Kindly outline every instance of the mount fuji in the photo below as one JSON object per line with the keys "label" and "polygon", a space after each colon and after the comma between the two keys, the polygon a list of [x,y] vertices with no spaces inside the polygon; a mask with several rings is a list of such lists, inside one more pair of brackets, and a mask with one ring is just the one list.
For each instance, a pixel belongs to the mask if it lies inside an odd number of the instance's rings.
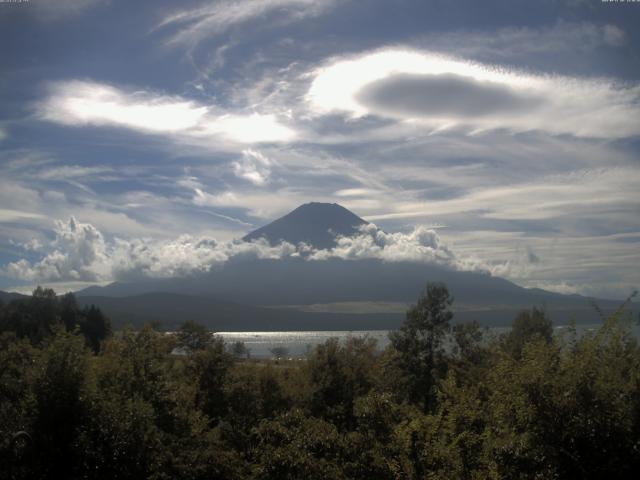
{"label": "mount fuji", "polygon": [[[197,320],[216,330],[366,330],[380,328],[394,328],[401,324],[407,307],[415,301],[428,281],[445,282],[454,298],[455,320],[477,320],[486,325],[507,325],[520,310],[542,305],[557,324],[573,319],[584,324],[599,321],[599,316],[587,298],[577,295],[564,295],[537,289],[527,289],[507,280],[481,272],[455,270],[439,264],[405,260],[389,262],[379,258],[347,259],[329,256],[321,260],[310,260],[301,255],[278,258],[232,258],[222,265],[207,272],[185,277],[113,283],[102,287],[90,287],[77,293],[79,303],[99,305],[116,324],[158,321],[170,329],[185,320]],[[287,242],[293,245],[305,245],[308,249],[328,251],[337,246],[339,237],[354,238],[369,223],[340,205],[324,203],[308,203],[263,227],[247,234],[242,240],[246,242],[266,242],[271,245]],[[619,302],[598,300],[599,307],[606,312],[616,308]]]}

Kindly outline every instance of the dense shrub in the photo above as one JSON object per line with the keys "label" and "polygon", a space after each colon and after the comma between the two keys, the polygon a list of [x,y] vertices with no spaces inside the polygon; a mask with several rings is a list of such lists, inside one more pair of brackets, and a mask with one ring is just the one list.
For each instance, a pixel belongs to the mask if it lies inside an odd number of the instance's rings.
{"label": "dense shrub", "polygon": [[488,337],[478,324],[451,325],[451,300],[444,284],[429,285],[386,350],[380,353],[372,339],[353,337],[342,343],[333,338],[311,352],[306,361],[257,361],[227,352],[222,341],[195,324],[186,323],[178,339],[151,329],[125,330],[95,344],[83,323],[91,314],[77,308],[73,297],[59,297],[41,288],[31,300],[0,306],[0,446],[1,478],[297,479],[518,478],[633,478],[640,467],[640,348],[622,311],[615,312],[600,328],[579,337],[573,329],[555,336],[545,312],[535,309],[519,314],[511,331],[498,338]]}

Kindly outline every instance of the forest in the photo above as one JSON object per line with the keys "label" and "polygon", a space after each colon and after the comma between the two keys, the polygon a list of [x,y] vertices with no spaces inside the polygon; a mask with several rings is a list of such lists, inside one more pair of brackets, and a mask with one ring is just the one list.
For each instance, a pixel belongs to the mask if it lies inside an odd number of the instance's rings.
{"label": "forest", "polygon": [[[520,312],[507,334],[493,335],[476,323],[456,323],[451,310],[453,300],[444,284],[430,283],[407,313],[403,326],[390,334],[390,346],[380,352],[372,338],[354,336],[345,342],[332,339],[310,351],[306,359],[248,359],[241,344],[229,348],[202,326],[186,320],[176,334],[166,334],[153,325],[111,332],[110,320],[95,307],[79,308],[72,294],[58,296],[50,289],[37,288],[30,297],[0,306],[0,477],[10,479],[377,479],[497,479],[634,478],[640,468],[640,349],[631,329],[634,320],[623,305],[597,328],[578,336],[574,325],[556,330],[542,307]],[[177,346],[188,354],[175,355]]]}

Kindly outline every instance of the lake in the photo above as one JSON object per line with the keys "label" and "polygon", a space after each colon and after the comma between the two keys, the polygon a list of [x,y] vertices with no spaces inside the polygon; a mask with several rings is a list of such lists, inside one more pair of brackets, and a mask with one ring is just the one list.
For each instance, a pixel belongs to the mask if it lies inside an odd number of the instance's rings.
{"label": "lake", "polygon": [[[308,352],[316,346],[334,337],[344,341],[350,337],[360,337],[367,336],[376,340],[379,349],[384,349],[389,343],[388,335],[391,330],[368,330],[366,331],[294,331],[272,332],[218,332],[217,335],[221,336],[226,344],[230,345],[239,341],[243,342],[250,352],[252,358],[272,358],[271,349],[279,347],[285,348],[288,352],[287,357],[302,358],[306,356]],[[598,328],[599,324],[576,325],[578,334]],[[497,335],[509,331],[510,327],[494,327],[488,329],[490,334]],[[640,326],[634,324],[632,330],[636,338],[640,338]],[[558,333],[567,326],[558,326],[554,328]]]}

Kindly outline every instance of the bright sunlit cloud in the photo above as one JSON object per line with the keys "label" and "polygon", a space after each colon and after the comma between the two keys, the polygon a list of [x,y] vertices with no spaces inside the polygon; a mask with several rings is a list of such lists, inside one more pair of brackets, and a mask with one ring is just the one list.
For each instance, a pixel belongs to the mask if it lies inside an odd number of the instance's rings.
{"label": "bright sunlit cloud", "polygon": [[207,112],[207,108],[180,99],[140,92],[127,93],[108,85],[83,81],[71,81],[52,85],[49,98],[40,107],[40,117],[46,120],[67,125],[80,126],[88,125],[99,126],[118,126],[160,133],[182,131],[195,127]]}
{"label": "bright sunlit cloud", "polygon": [[493,66],[460,60],[426,51],[391,49],[385,49],[348,58],[335,59],[312,73],[313,79],[306,97],[310,108],[318,115],[334,112],[344,112],[356,118],[372,115],[419,123],[434,131],[449,128],[462,127],[473,133],[487,130],[502,129],[518,132],[537,130],[555,134],[568,134],[582,137],[621,138],[640,134],[640,86],[618,84],[609,80],[523,73]]}
{"label": "bright sunlit cloud", "polygon": [[210,121],[203,125],[203,129],[197,135],[202,136],[213,134],[220,134],[232,140],[242,143],[283,142],[292,140],[295,136],[294,131],[280,123],[275,116],[271,114],[265,115],[255,113],[250,115],[232,115],[234,114],[223,115]]}
{"label": "bright sunlit cloud", "polygon": [[90,282],[137,278],[167,278],[205,272],[235,257],[254,259],[280,259],[290,257],[300,257],[310,261],[320,261],[332,258],[342,258],[346,260],[379,259],[389,262],[416,262],[440,265],[453,270],[489,271],[486,267],[471,259],[460,258],[453,253],[434,231],[421,226],[416,227],[413,232],[406,234],[399,233],[387,234],[373,224],[364,225],[354,237],[338,237],[336,247],[328,250],[316,249],[303,243],[296,246],[284,241],[272,246],[264,239],[248,242],[238,240],[219,242],[213,238],[205,236],[182,235],[175,239],[154,240],[137,238],[108,241],[96,227],[89,223],[82,223],[72,217],[67,221],[56,221],[54,229],[55,239],[39,260],[29,261],[24,258],[1,267],[0,272],[14,279],[38,282],[60,281],[65,282]]}
{"label": "bright sunlit cloud", "polygon": [[254,113],[247,114],[227,113],[214,106],[203,106],[194,101],[144,91],[140,92],[131,92],[101,83],[74,80],[52,84],[47,99],[37,105],[38,117],[44,120],[69,126],[89,126],[126,128],[146,133],[171,134],[178,140],[200,140],[215,137],[220,137],[232,142],[251,144],[255,143],[288,141],[295,137],[295,133],[292,129],[281,124],[275,115]]}

